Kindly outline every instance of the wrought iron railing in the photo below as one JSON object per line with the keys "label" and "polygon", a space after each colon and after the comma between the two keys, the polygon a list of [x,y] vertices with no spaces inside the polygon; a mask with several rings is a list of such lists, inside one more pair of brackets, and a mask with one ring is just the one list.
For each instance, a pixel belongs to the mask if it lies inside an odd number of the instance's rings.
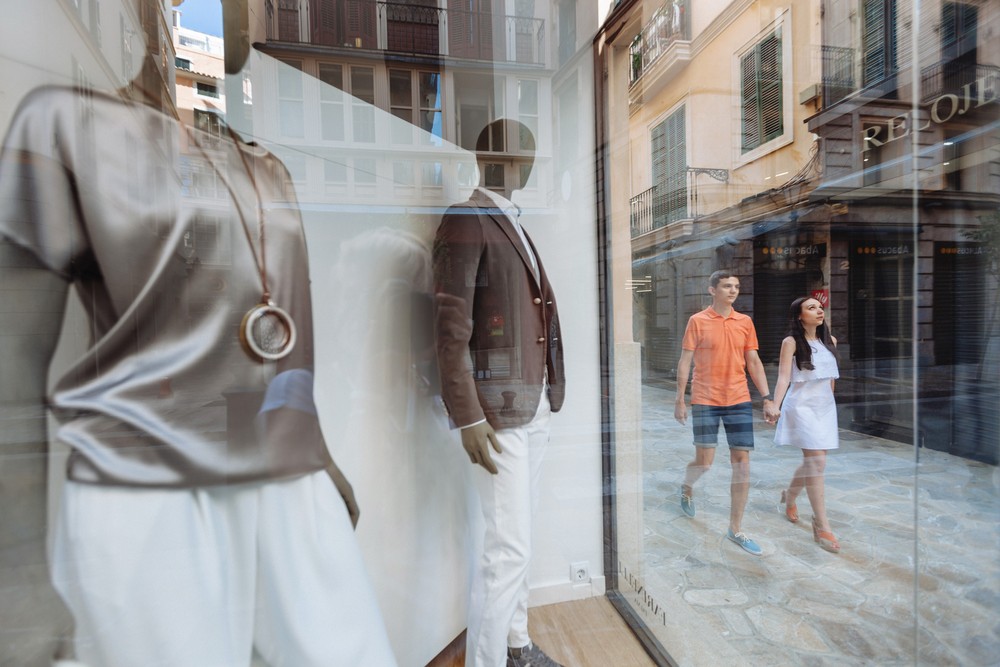
{"label": "wrought iron railing", "polygon": [[328,46],[360,48],[366,50],[383,50],[426,55],[443,55],[467,59],[541,65],[545,64],[545,19],[411,4],[400,0],[344,0],[323,8],[321,15],[314,17],[308,31],[300,29],[299,0],[265,0],[266,35],[268,40],[309,43]]}
{"label": "wrought iron railing", "polygon": [[654,11],[650,19],[633,40],[629,50],[629,84],[634,84],[640,79],[643,73],[665,54],[673,43],[679,40],[690,40],[689,15],[689,0],[669,0],[665,4]]}
{"label": "wrought iron railing", "polygon": [[947,61],[937,63],[921,70],[921,83],[922,101],[926,103],[947,94],[956,95],[961,101],[967,96],[972,100],[976,100],[987,91],[992,91],[994,96],[1000,94],[1000,67],[982,64],[956,61]]}
{"label": "wrought iron railing", "polygon": [[[691,220],[723,206],[727,191],[731,190],[728,170],[719,168],[688,167],[683,171],[674,175],[658,184],[641,192],[630,199],[630,231],[633,238],[682,220]],[[699,176],[708,176],[722,185],[712,184],[706,189],[704,184],[699,186]],[[707,193],[707,197],[700,196]]]}
{"label": "wrought iron railing", "polygon": [[680,173],[634,196],[630,201],[630,226],[632,239],[636,237],[675,222],[689,217],[688,194],[689,196],[688,179],[687,173]]}
{"label": "wrought iron railing", "polygon": [[822,46],[822,58],[823,106],[829,107],[855,91],[854,49],[847,47]]}
{"label": "wrought iron railing", "polygon": [[446,10],[432,6],[415,5],[399,2],[377,2],[380,21],[384,21],[386,28],[386,49],[392,51],[435,55],[441,52],[439,28],[444,21],[444,14]]}

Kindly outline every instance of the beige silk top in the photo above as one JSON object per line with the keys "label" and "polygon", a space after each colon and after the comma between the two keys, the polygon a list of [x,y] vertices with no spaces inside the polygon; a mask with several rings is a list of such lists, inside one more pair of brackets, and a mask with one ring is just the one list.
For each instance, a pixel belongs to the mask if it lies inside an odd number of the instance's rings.
{"label": "beige silk top", "polygon": [[[44,265],[73,284],[89,319],[87,350],[54,386],[48,403],[59,423],[57,438],[71,448],[67,475],[74,481],[111,485],[185,487],[238,483],[292,476],[322,469],[330,462],[312,400],[312,320],[306,249],[295,199],[282,191],[288,175],[279,160],[262,148],[188,129],[156,110],[91,91],[46,87],[29,94],[14,117],[0,156],[0,234],[32,252]],[[259,255],[255,183],[264,210],[268,279],[274,303],[288,312],[298,327],[298,342],[290,356],[271,364],[253,360],[239,344],[238,329],[244,314],[262,299],[261,277],[235,206],[241,210]]]}

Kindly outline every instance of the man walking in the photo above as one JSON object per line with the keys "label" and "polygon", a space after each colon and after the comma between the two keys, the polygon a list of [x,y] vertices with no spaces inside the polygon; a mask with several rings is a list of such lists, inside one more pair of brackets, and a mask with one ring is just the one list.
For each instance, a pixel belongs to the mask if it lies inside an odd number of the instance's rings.
{"label": "man walking", "polygon": [[688,517],[695,517],[693,486],[712,465],[718,441],[719,421],[725,426],[732,468],[730,521],[727,537],[750,554],[761,555],[762,549],[741,530],[741,523],[748,496],[750,452],[754,449],[751,400],[746,379],[747,371],[763,398],[765,418],[770,422],[777,418],[763,365],[758,356],[758,342],[754,326],[749,317],[735,311],[733,305],[740,291],[740,280],[729,271],[719,270],[710,275],[708,292],[714,298],[710,306],[690,317],[682,343],[683,350],[678,364],[675,418],[683,425],[687,419],[685,392],[693,361],[694,371],[692,386],[692,419],[696,457],[687,466],[680,499],[681,508]]}
{"label": "man walking", "polygon": [[[468,201],[450,208],[444,215],[435,240],[434,255],[437,314],[437,348],[443,399],[456,426],[461,428],[462,443],[472,463],[478,465],[473,474],[480,497],[486,530],[481,564],[472,588],[467,634],[466,665],[486,667],[506,667],[547,667],[557,665],[529,639],[527,623],[528,580],[533,512],[536,501],[539,469],[547,446],[550,414],[560,409],[565,391],[561,334],[555,298],[538,253],[519,222],[520,209],[510,201],[513,187],[507,180],[501,193],[479,186]],[[520,141],[521,151],[528,151],[519,164],[522,182],[533,161],[534,140],[528,128],[519,122],[501,119],[488,124],[478,138],[476,149],[484,185],[488,171],[503,159],[489,153],[490,141]]]}

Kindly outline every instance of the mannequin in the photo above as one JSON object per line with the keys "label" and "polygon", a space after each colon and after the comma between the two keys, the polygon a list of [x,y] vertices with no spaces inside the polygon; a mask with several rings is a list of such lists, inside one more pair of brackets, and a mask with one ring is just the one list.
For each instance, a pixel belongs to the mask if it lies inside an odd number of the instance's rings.
{"label": "mannequin", "polygon": [[563,347],[554,293],[536,250],[519,222],[520,209],[510,201],[515,185],[508,180],[496,190],[486,190],[488,169],[504,159],[490,152],[490,137],[506,137],[498,145],[517,140],[521,151],[533,160],[534,138],[529,129],[517,121],[499,119],[483,128],[476,145],[482,183],[466,202],[448,208],[438,229],[434,249],[437,314],[437,348],[444,402],[455,425],[460,428],[463,447],[476,468],[473,474],[483,509],[486,530],[479,576],[473,583],[467,635],[466,664],[482,667],[533,665],[556,665],[528,637],[527,608],[532,519],[539,470],[548,442],[549,416],[561,408],[565,392]]}
{"label": "mannequin", "polygon": [[[312,399],[312,318],[304,238],[284,167],[272,154],[231,134],[228,141],[209,144],[204,136],[163,114],[155,80],[154,54],[147,54],[135,80],[116,95],[59,88],[38,89],[24,99],[0,152],[0,264],[5,312],[17,312],[18,329],[0,335],[0,398],[6,426],[0,432],[0,502],[5,509],[0,534],[0,631],[29,629],[0,636],[0,664],[45,665],[75,652],[90,665],[179,664],[246,665],[254,652],[269,663],[395,665],[351,528],[359,516],[352,489],[329,456]],[[91,322],[87,351],[50,391],[45,380],[71,287],[76,291]],[[47,406],[59,422],[55,437],[70,446],[66,488],[56,528],[51,581],[46,563]],[[248,55],[245,2],[223,2],[226,31],[240,33],[226,49],[226,72],[240,72]],[[185,169],[217,179],[227,196],[205,202],[186,186]]]}

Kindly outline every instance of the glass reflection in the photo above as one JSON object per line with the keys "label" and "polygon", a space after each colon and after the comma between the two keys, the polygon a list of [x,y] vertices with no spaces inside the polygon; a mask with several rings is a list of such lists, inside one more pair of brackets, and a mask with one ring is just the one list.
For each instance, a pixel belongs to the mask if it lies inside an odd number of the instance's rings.
{"label": "glass reflection", "polygon": [[[986,147],[996,148],[998,50],[986,35],[996,33],[998,8],[984,3],[873,0],[814,3],[694,3],[674,0],[616,4],[595,43],[608,78],[598,93],[607,117],[603,129],[611,283],[631,296],[608,305],[614,321],[615,442],[618,587],[621,603],[678,664],[752,663],[800,664],[833,660],[857,663],[985,664],[1000,646],[987,618],[999,610],[996,513],[1000,504],[995,482],[1000,449],[995,294],[995,256],[996,181]],[[758,560],[728,542],[730,476],[711,471],[694,494],[695,515],[681,493],[693,434],[673,421],[686,319],[710,303],[704,281],[716,268],[735,271],[744,285],[734,309],[752,316],[771,387],[777,378],[789,304],[799,297],[821,306],[837,345],[840,370],[835,386],[840,447],[830,451],[824,468],[827,521],[841,552],[823,534],[823,506],[788,505],[788,476],[803,460],[790,448],[775,448],[758,401],[755,412],[755,450],[743,529],[762,546]],[[631,400],[641,404],[641,437],[630,434]],[[799,481],[819,480],[820,466],[801,464]],[[639,508],[623,488],[642,495]]]}

